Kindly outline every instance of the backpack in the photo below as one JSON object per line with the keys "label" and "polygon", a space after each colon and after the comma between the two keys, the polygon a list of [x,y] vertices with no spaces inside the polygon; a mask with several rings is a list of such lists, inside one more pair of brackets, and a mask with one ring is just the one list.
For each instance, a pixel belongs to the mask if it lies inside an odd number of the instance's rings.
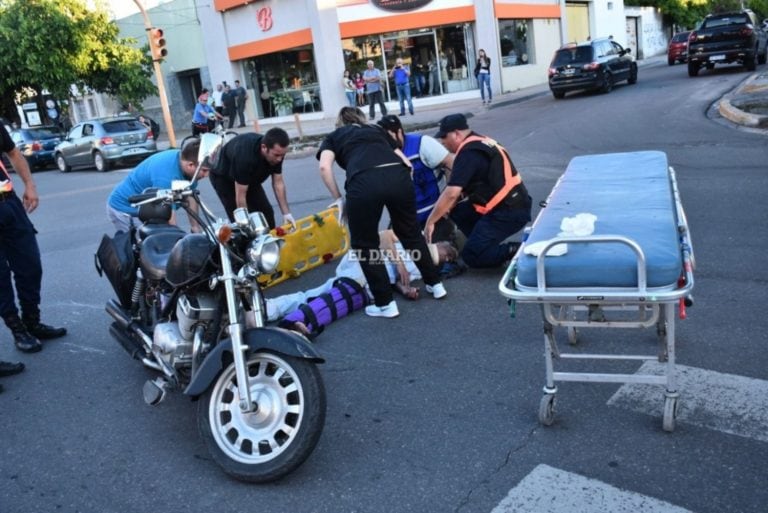
{"label": "backpack", "polygon": [[330,291],[312,299],[307,303],[301,305],[295,310],[287,315],[279,322],[279,326],[288,329],[293,329],[295,322],[302,322],[309,331],[308,337],[313,339],[323,331],[325,326],[362,308],[368,304],[368,296],[364,288],[355,280],[341,276],[333,282],[333,286]]}

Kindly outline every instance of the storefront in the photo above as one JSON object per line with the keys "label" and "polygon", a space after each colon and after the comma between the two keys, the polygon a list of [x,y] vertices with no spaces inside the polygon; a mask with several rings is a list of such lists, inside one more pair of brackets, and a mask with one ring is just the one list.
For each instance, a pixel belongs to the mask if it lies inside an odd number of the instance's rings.
{"label": "storefront", "polygon": [[[431,101],[448,101],[462,95],[470,97],[478,86],[473,73],[478,49],[483,48],[491,59],[494,91],[498,92],[520,88],[515,82],[546,81],[546,67],[553,48],[559,45],[560,2],[553,0],[541,0],[533,5],[486,0],[214,0],[209,19],[201,15],[201,24],[228,36],[205,44],[212,76],[242,78],[255,101],[251,107],[260,119],[296,114],[332,117],[345,102],[342,81],[343,70],[362,74],[369,59],[386,76],[398,57],[411,69],[411,90],[414,98],[441,97]],[[384,86],[384,101],[397,101],[394,82],[390,78]],[[539,41],[544,45],[545,58],[537,59]]]}

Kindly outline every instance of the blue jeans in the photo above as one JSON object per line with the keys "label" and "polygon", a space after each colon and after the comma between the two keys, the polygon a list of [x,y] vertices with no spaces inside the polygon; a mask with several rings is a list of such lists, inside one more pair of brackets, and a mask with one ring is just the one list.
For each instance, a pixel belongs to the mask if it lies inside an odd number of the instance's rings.
{"label": "blue jeans", "polygon": [[518,208],[512,209],[499,206],[486,215],[482,215],[476,212],[469,201],[464,201],[457,204],[450,214],[451,218],[467,238],[461,253],[462,258],[468,266],[478,268],[497,267],[511,258],[511,242],[502,242],[510,236],[518,232],[531,220],[531,207],[529,202],[527,208]]}
{"label": "blue jeans", "polygon": [[409,114],[414,115],[414,110],[412,102],[410,87],[409,82],[404,84],[397,84],[396,89],[400,107],[400,113],[401,117],[405,113],[404,102],[407,101]]}
{"label": "blue jeans", "polygon": [[10,194],[0,200],[0,316],[19,315],[15,300],[16,295],[23,310],[39,307],[40,302],[40,294],[42,275],[42,267],[39,249],[36,239],[36,231],[26,212],[22,203],[17,196]]}
{"label": "blue jeans", "polygon": [[356,91],[345,91],[346,96],[349,106],[354,107],[356,106]]}
{"label": "blue jeans", "polygon": [[478,79],[482,100],[485,101],[485,94],[484,85],[487,89],[488,93],[488,101],[492,100],[491,82],[491,78],[490,73],[478,73]]}

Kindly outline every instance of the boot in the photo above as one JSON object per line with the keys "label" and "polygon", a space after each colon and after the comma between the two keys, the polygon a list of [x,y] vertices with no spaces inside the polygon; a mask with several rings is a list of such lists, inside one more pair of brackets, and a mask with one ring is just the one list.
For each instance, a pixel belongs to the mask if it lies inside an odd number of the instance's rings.
{"label": "boot", "polygon": [[41,340],[47,340],[57,338],[64,336],[67,332],[65,328],[58,328],[47,325],[40,322],[40,315],[39,310],[35,308],[32,312],[28,312],[26,309],[22,308],[22,314],[23,322],[28,332],[35,337]]}
{"label": "boot", "polygon": [[0,377],[12,376],[21,372],[25,369],[25,365],[20,362],[14,363],[12,362],[0,361]]}
{"label": "boot", "polygon": [[23,352],[31,353],[40,351],[43,348],[41,342],[34,336],[30,334],[23,322],[15,313],[4,318],[6,324],[11,331],[13,335],[16,348]]}

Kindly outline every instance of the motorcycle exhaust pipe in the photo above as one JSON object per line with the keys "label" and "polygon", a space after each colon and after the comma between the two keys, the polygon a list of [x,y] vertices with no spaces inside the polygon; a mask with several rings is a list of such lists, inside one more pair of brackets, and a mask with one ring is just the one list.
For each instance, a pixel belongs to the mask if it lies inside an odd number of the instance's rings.
{"label": "motorcycle exhaust pipe", "polygon": [[114,319],[123,330],[127,330],[132,321],[130,317],[120,306],[114,299],[110,299],[107,303],[105,307],[106,312]]}
{"label": "motorcycle exhaust pipe", "polygon": [[136,335],[143,341],[143,351],[146,353],[151,353],[152,349],[152,339],[140,329],[134,325],[134,321],[120,306],[114,299],[110,299],[107,303],[105,307],[106,312],[114,319],[120,329]]}
{"label": "motorcycle exhaust pipe", "polygon": [[141,344],[127,334],[124,331],[117,322],[110,324],[109,332],[112,337],[119,342],[122,347],[128,352],[131,357],[137,360],[141,360],[145,358],[147,354]]}

